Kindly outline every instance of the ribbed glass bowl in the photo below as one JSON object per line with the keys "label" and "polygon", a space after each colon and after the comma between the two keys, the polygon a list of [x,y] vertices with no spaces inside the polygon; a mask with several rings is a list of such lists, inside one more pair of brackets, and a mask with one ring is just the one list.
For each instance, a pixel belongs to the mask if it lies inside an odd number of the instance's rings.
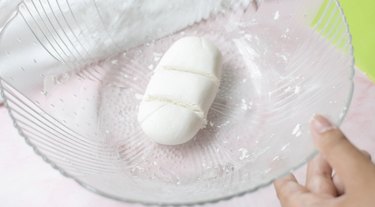
{"label": "ribbed glass bowl", "polygon": [[[350,34],[343,14],[337,1],[286,0],[282,1],[269,0],[257,5],[247,0],[194,1],[174,0],[135,1],[119,0],[24,0],[1,33],[0,50],[1,90],[7,107],[18,131],[41,157],[64,175],[72,178],[86,188],[99,194],[122,201],[164,205],[185,205],[218,201],[251,192],[306,162],[315,153],[307,123],[314,113],[322,113],[338,124],[343,119],[352,96],[353,58]],[[204,36],[218,46],[223,55],[223,75],[219,92],[208,114],[208,126],[203,129],[188,143],[176,146],[157,145],[144,135],[136,119],[138,107],[153,70],[163,54],[174,41],[183,36]]]}

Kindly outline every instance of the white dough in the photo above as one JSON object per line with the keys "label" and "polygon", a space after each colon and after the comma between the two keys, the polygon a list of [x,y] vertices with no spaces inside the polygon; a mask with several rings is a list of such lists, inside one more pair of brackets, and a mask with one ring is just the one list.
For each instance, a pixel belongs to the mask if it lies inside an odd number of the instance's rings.
{"label": "white dough", "polygon": [[198,131],[206,126],[207,113],[218,91],[221,75],[221,53],[213,44],[204,38],[196,37],[185,37],[175,42],[163,56],[152,77],[148,85],[139,109],[138,120],[145,134],[158,143],[168,145],[175,145],[184,143],[193,138]]}

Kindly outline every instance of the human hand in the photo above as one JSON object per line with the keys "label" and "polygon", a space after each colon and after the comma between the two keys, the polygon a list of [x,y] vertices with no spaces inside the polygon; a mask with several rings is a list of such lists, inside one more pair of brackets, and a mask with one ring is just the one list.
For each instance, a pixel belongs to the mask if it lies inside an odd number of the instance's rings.
{"label": "human hand", "polygon": [[[306,182],[305,186],[299,184],[295,177],[291,174],[274,182],[274,186],[280,201],[283,207],[365,207],[375,207],[375,166],[371,161],[370,155],[358,149],[353,145],[349,141],[338,128],[334,127],[327,119],[321,116],[315,116],[310,126],[314,142],[320,153],[308,164]],[[334,169],[335,174],[332,175]]]}

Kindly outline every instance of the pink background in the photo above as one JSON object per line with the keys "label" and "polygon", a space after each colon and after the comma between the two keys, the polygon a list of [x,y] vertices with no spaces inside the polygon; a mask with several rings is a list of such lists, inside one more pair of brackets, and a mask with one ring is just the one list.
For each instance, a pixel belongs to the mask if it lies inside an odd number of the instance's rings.
{"label": "pink background", "polygon": [[[11,207],[22,207],[26,206],[33,207],[56,206],[67,207],[135,207],[141,205],[127,204],[113,201],[95,194],[84,189],[77,184],[72,180],[64,177],[38,157],[24,141],[13,126],[5,107],[0,107],[0,206]],[[355,79],[355,91],[351,107],[343,124],[342,128],[345,132],[352,140],[356,144],[361,148],[370,151],[375,158],[375,84],[371,82],[361,73],[357,71]],[[243,207],[247,206],[258,207],[275,207],[280,206],[271,185],[254,193],[238,198],[216,204],[206,205],[209,206],[230,206]],[[303,168],[296,172],[299,179],[303,182],[305,169]]]}

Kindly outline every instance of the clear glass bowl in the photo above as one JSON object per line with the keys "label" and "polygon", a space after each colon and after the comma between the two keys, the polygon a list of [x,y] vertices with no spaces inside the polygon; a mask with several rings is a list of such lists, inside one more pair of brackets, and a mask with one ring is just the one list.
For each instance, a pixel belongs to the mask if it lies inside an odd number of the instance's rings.
{"label": "clear glass bowl", "polygon": [[[64,175],[72,178],[86,188],[99,194],[122,201],[166,205],[185,205],[218,201],[251,192],[306,162],[315,152],[308,128],[308,122],[314,113],[324,114],[339,124],[343,118],[351,99],[353,87],[353,58],[350,34],[343,14],[337,1],[277,0],[264,1],[256,10],[252,2],[227,0],[215,1],[174,1],[70,0],[26,0],[19,5],[18,10],[2,32],[0,46],[1,89],[10,113],[19,132],[41,157]],[[188,35],[203,36],[214,42],[223,53],[223,76],[220,90],[208,115],[208,126],[200,131],[192,141],[178,146],[164,146],[153,143],[144,135],[136,120],[138,105],[154,68],[165,51],[175,40]]]}

